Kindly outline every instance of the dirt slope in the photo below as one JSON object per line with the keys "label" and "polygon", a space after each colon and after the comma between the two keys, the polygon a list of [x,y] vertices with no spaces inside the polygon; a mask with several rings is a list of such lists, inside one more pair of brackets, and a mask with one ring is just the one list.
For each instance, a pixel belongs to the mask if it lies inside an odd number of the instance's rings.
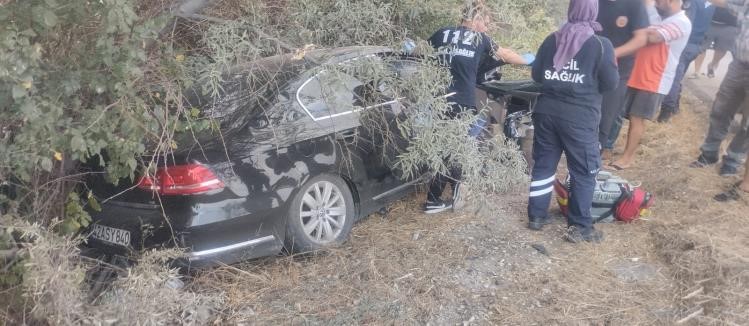
{"label": "dirt slope", "polygon": [[[688,108],[669,125],[650,125],[637,168],[620,174],[638,182],[658,196],[651,218],[630,224],[607,224],[598,226],[605,232],[606,240],[602,245],[571,245],[560,240],[565,225],[561,217],[540,233],[525,229],[526,192],[523,188],[516,194],[481,198],[470,211],[424,216],[419,210],[423,194],[417,194],[391,205],[388,216],[373,215],[355,227],[350,241],[340,250],[314,255],[270,258],[218,269],[199,277],[193,285],[202,291],[226,291],[229,299],[219,321],[250,324],[406,324],[603,325],[706,324],[749,324],[749,228],[745,223],[749,217],[748,203],[716,204],[710,198],[734,180],[717,177],[715,169],[696,170],[685,167],[695,156],[706,126],[706,113],[696,113]],[[688,98],[686,107],[699,108],[705,104]],[[555,204],[552,212],[559,215]]]}

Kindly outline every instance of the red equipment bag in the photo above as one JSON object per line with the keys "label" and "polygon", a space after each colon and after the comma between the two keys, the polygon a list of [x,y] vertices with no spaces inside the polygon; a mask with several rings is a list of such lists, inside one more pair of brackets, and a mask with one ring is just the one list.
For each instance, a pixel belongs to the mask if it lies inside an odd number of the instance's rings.
{"label": "red equipment bag", "polygon": [[[605,172],[601,172],[602,178],[598,179],[594,195],[593,209],[591,211],[594,223],[600,222],[606,220],[613,221],[613,219],[625,222],[630,222],[648,214],[650,208],[654,202],[654,195],[638,187],[635,187],[625,180]],[[566,217],[569,213],[569,180],[564,182],[557,179],[554,183],[554,190],[557,195],[557,200],[562,214]]]}
{"label": "red equipment bag", "polygon": [[568,207],[569,193],[567,186],[560,181],[559,179],[555,179],[554,186],[554,190],[557,195],[557,201],[563,216],[567,217],[569,211]]}
{"label": "red equipment bag", "polygon": [[615,210],[615,217],[619,220],[625,222],[630,222],[637,219],[642,216],[645,215],[654,202],[654,195],[639,188],[630,189],[628,187],[622,187],[622,195],[617,203]]}

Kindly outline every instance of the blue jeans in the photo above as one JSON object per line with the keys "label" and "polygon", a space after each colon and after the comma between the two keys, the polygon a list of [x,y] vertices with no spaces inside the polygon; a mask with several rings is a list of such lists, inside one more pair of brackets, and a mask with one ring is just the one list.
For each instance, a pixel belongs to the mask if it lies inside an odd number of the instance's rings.
{"label": "blue jeans", "polygon": [[679,112],[679,104],[682,87],[682,81],[690,64],[700,53],[700,45],[689,43],[685,48],[680,58],[680,61],[676,69],[674,81],[669,93],[663,100],[661,109],[675,114]]}

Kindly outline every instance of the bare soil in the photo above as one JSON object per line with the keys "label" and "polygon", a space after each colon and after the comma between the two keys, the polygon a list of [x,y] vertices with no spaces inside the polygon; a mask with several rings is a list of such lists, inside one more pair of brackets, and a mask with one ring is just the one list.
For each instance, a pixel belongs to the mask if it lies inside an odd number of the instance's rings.
{"label": "bare soil", "polygon": [[748,325],[749,321],[749,206],[747,200],[723,205],[711,198],[736,180],[718,177],[716,168],[691,169],[686,166],[695,158],[707,124],[707,105],[689,97],[683,111],[669,124],[649,124],[636,168],[618,173],[629,180],[642,182],[644,188],[655,193],[658,199],[650,217],[628,224],[602,224],[597,227],[605,232],[606,239],[601,245],[564,243],[561,238],[565,224],[554,202],[552,212],[558,219],[539,233],[525,229],[527,189],[504,195],[476,196],[473,205],[462,212],[427,216],[420,212],[423,194],[415,194],[390,206],[387,216],[373,215],[356,225],[348,243],[336,250],[308,255],[274,257],[216,269],[197,277],[192,286],[199,291],[224,291],[227,295],[226,309],[215,313],[219,323],[250,324],[314,324],[551,325],[643,325],[666,324],[703,325]]}

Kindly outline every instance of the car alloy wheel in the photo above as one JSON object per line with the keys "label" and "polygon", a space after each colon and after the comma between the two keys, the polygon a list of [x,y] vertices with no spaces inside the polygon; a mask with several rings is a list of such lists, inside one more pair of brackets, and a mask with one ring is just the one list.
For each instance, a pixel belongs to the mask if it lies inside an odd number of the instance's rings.
{"label": "car alloy wheel", "polygon": [[346,220],[346,204],[340,189],[334,183],[327,181],[320,181],[313,184],[307,189],[302,198],[299,209],[299,216],[305,235],[311,240],[317,243],[324,244],[334,242],[343,230]]}
{"label": "car alloy wheel", "polygon": [[338,176],[330,174],[322,174],[312,178],[302,185],[289,203],[286,231],[285,246],[288,251],[297,253],[313,251],[323,249],[340,244],[346,240],[353,226],[356,213],[353,196],[348,184]]}

